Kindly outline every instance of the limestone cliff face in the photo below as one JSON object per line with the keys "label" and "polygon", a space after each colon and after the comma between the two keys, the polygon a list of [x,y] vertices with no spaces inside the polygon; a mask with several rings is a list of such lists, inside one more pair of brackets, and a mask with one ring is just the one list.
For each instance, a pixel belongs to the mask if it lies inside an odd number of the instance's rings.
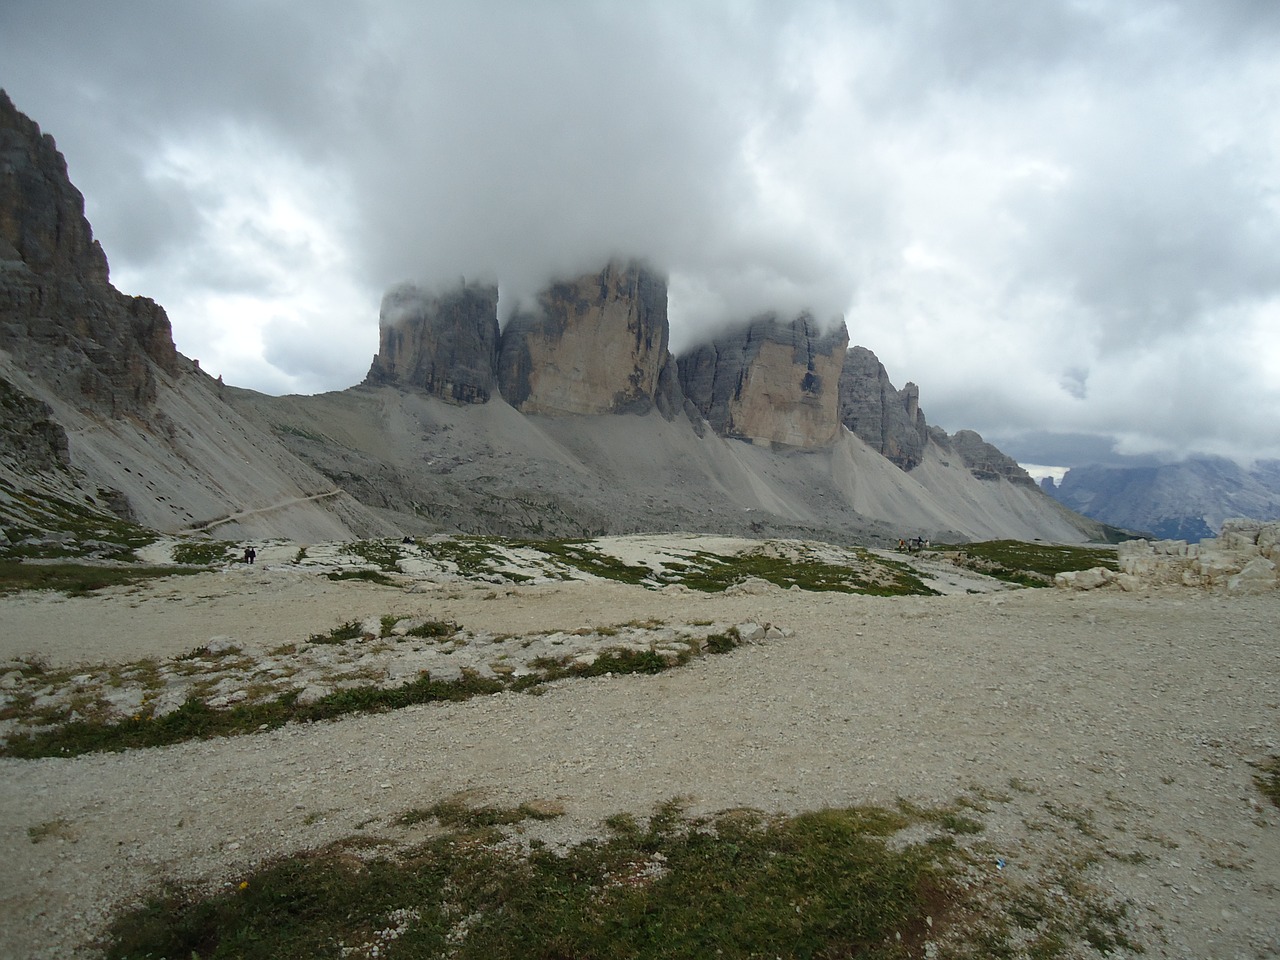
{"label": "limestone cliff face", "polygon": [[110,415],[139,412],[155,401],[156,393],[154,364],[170,374],[177,372],[178,360],[167,315],[153,300],[121,294],[109,284],[107,260],[84,215],[83,197],[68,179],[66,164],[55,144],[0,91],[0,344],[68,396],[78,395],[87,406]]}
{"label": "limestone cliff face", "polygon": [[929,439],[945,450],[951,450],[958,454],[973,476],[979,479],[993,481],[1003,478],[1009,482],[1039,490],[1034,480],[1016,461],[985,441],[978,433],[970,430],[960,430],[950,437],[940,428],[929,428]]}
{"label": "limestone cliff face", "polygon": [[920,463],[928,433],[924,415],[919,408],[919,388],[913,383],[907,383],[900,392],[889,380],[886,370],[873,352],[861,346],[854,346],[848,351],[839,382],[840,420],[849,430],[900,468],[909,471]]}
{"label": "limestone cliff face", "polygon": [[537,309],[514,314],[503,330],[497,370],[499,387],[505,400],[524,413],[561,414],[645,413],[656,406],[669,420],[681,406],[670,369],[666,280],[639,263],[613,261],[600,272],[557,283],[539,295]]}
{"label": "limestone cliff face", "polygon": [[816,449],[832,444],[840,434],[838,385],[849,337],[843,323],[824,336],[813,317],[806,313],[787,323],[773,314],[763,314],[747,324],[681,356],[678,363],[680,385],[687,399],[721,436],[802,449]]}
{"label": "limestone cliff face", "polygon": [[380,346],[364,384],[371,385],[391,385],[419,388],[451,403],[487,403],[496,387],[496,368],[500,333],[497,316],[498,290],[497,285],[465,284],[437,296],[409,283],[392,289],[384,296],[380,316]]}

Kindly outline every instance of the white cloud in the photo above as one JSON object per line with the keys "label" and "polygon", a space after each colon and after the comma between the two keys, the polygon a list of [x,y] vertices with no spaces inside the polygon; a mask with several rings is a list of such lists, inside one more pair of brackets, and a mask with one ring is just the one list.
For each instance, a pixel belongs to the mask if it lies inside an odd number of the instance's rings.
{"label": "white cloud", "polygon": [[361,379],[376,345],[378,301],[384,288],[405,279],[436,284],[478,274],[501,279],[504,307],[535,292],[551,274],[587,269],[613,254],[641,254],[670,274],[673,345],[685,347],[714,327],[769,308],[846,315],[853,341],[877,351],[895,382],[917,381],[931,422],[1005,437],[1060,434],[1064,451],[1089,449],[1070,434],[1107,434],[1126,448],[1280,456],[1277,397],[1280,210],[1280,6],[1246,0],[1031,4],[1009,0],[953,2],[635,3],[397,2],[185,5],[129,0],[110,5],[69,1],[0,10],[0,61],[14,102],[59,138],[119,283],[168,307],[179,347],[237,383],[271,391],[339,388]]}

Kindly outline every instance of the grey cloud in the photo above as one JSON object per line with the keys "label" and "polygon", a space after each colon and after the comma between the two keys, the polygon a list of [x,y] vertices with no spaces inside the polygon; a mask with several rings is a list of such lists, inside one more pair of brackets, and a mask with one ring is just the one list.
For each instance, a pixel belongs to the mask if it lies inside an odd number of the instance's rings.
{"label": "grey cloud", "polygon": [[[1273,65],[1280,8],[1269,0],[1119,0],[796,3],[404,2],[170,4],[167,0],[66,1],[0,8],[0,85],[60,142],[115,270],[196,301],[234,293],[265,299],[262,355],[243,374],[267,389],[335,389],[361,373],[323,350],[373,351],[379,293],[400,280],[434,284],[483,274],[500,280],[504,312],[554,276],[593,268],[608,255],[642,256],[670,274],[673,345],[685,346],[720,324],[771,308],[846,316],[854,339],[881,353],[896,381],[916,380],[931,421],[1008,436],[1052,425],[1054,434],[1107,434],[1158,447],[1273,445],[1280,405],[1266,357],[1232,353],[1280,299],[1276,191],[1280,74]],[[300,237],[250,216],[241,234],[212,219],[251,189],[307,191],[310,236]],[[166,179],[155,162],[176,144],[217,156],[209,178]],[[1221,381],[1203,396],[1166,389],[1178,375]],[[260,181],[226,173],[275,158],[285,160]],[[320,171],[313,184],[281,182],[293,169]],[[907,263],[908,251],[940,263],[927,269]],[[1191,336],[1200,347],[1194,364],[1180,345]],[[351,315],[357,296],[368,299],[365,317]],[[326,316],[314,298],[343,304]],[[182,349],[183,317],[171,310]]]}

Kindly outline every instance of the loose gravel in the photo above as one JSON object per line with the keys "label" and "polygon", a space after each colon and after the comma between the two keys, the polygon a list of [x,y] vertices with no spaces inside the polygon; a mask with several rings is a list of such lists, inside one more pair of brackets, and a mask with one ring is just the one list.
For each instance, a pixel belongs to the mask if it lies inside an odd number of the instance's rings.
{"label": "loose gravel", "polygon": [[1029,590],[896,599],[772,590],[734,595],[663,592],[605,582],[570,582],[508,588],[455,584],[416,594],[263,568],[115,590],[95,599],[8,598],[0,602],[6,628],[3,657],[40,650],[55,664],[174,656],[221,636],[256,656],[349,619],[391,614],[447,620],[490,634],[559,631],[657,619],[672,623],[754,623],[778,627],[770,640],[660,674],[558,681],[539,696],[513,693],[163,748],[63,759],[0,761],[0,956],[84,958],[111,913],[175,880],[219,888],[268,859],[355,835],[405,842],[414,832],[394,822],[404,811],[452,798],[503,806],[539,801],[562,805],[565,816],[521,828],[558,844],[600,834],[604,817],[623,811],[642,817],[662,801],[681,796],[694,814],[745,806],[784,812],[863,803],[948,803],[963,795],[985,798],[983,840],[993,853],[988,883],[1043,876],[1072,863],[1106,896],[1128,906],[1132,937],[1156,957],[1280,957],[1280,812],[1256,789],[1252,764],[1280,753],[1280,597],[1227,598],[1175,587],[1146,593]]}

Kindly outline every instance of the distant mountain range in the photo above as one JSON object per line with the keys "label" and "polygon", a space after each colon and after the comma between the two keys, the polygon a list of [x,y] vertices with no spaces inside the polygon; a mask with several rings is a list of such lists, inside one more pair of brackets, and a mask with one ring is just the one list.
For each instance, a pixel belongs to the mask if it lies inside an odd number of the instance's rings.
{"label": "distant mountain range", "polygon": [[1045,495],[1018,464],[971,431],[945,432],[926,423],[915,384],[898,391],[870,350],[849,347],[844,322],[760,312],[678,358],[668,352],[667,281],[640,261],[611,261],[597,271],[557,281],[499,330],[496,285],[466,284],[438,292],[402,285],[384,298],[378,350],[364,384],[317,396],[272,397],[224,385],[176,350],[165,311],[151,300],[118,293],[55,143],[0,92],[0,523],[0,533],[10,542],[37,534],[45,517],[115,514],[165,532],[208,532],[235,538],[278,536],[301,540],[460,532],[547,537],[678,530],[884,543],[903,537],[1079,541],[1107,537],[1108,530]]}
{"label": "distant mountain range", "polygon": [[1260,461],[1248,468],[1221,458],[1196,458],[1160,466],[1087,466],[1071,468],[1056,486],[1050,477],[1041,482],[1042,489],[1070,508],[1105,523],[1167,539],[1183,539],[1193,542],[1216,535],[1226,518],[1247,517],[1262,520],[1280,519],[1280,460]]}

